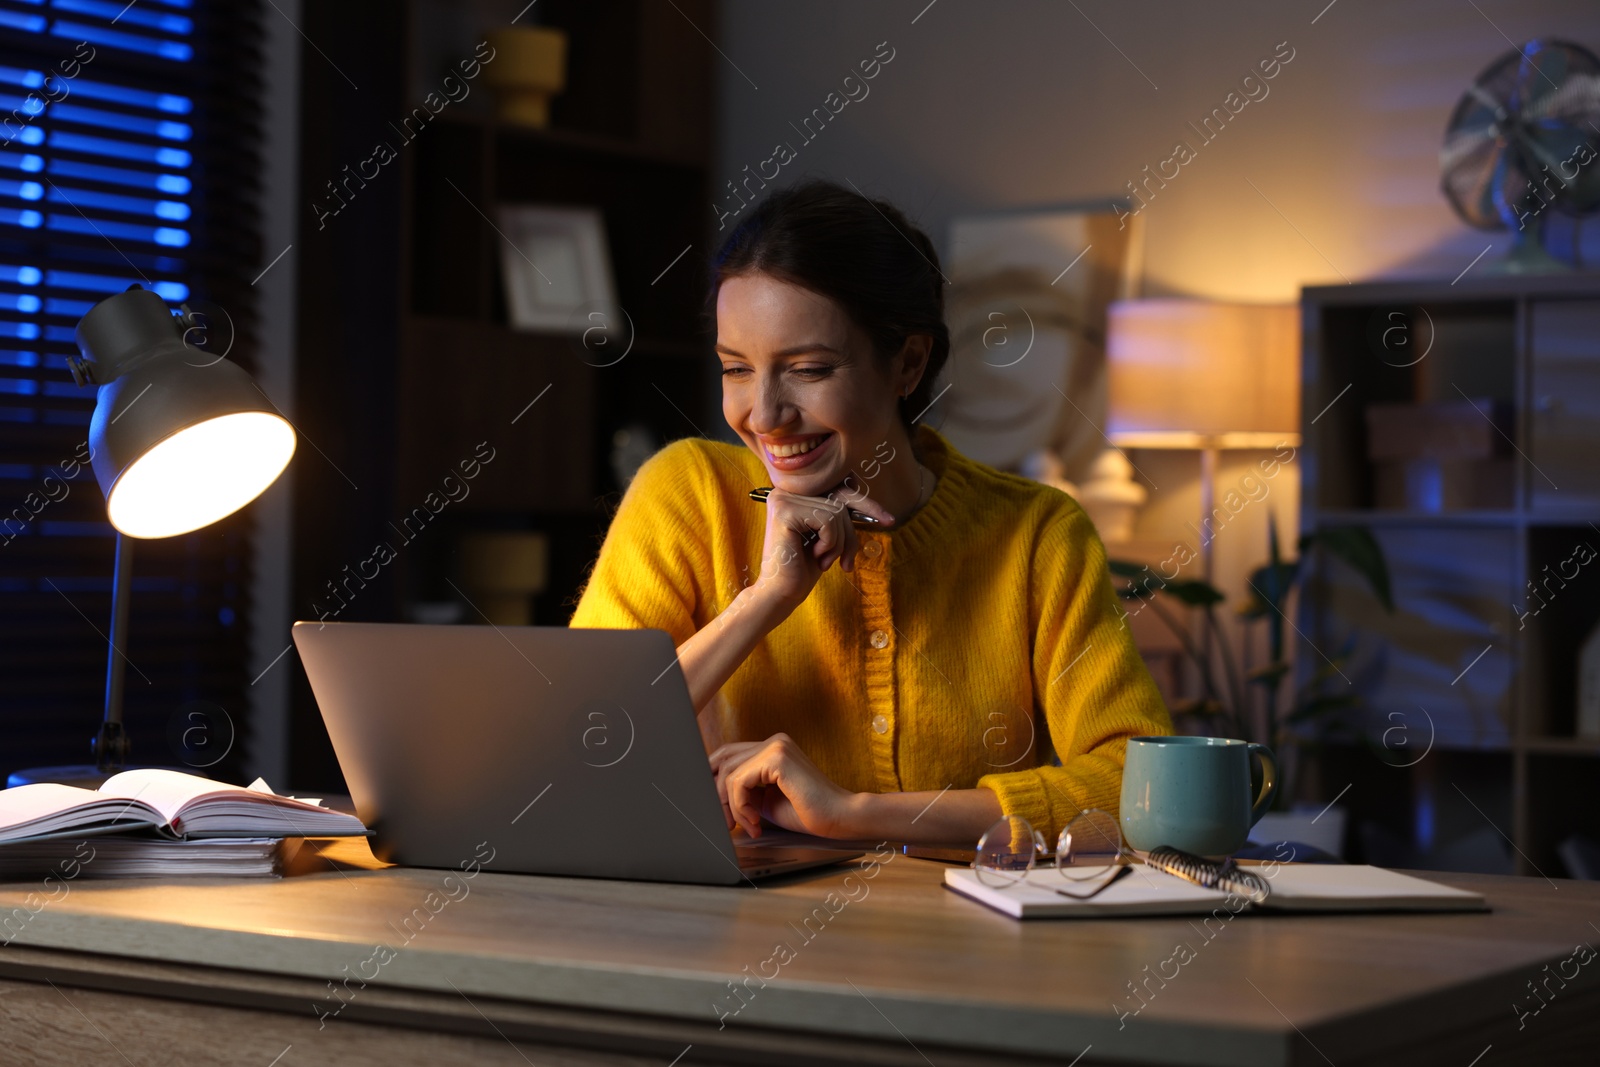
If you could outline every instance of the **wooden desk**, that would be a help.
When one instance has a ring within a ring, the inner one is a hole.
[[[703,888],[488,874],[447,886],[445,871],[344,869],[274,881],[68,883],[70,891],[36,911],[0,954],[0,1062],[17,1063],[225,1064],[286,1067],[309,1063],[614,1065],[769,1064],[1183,1063],[1224,1065],[1553,1064],[1593,1062],[1600,1023],[1600,960],[1565,984],[1551,978],[1548,1006],[1519,1025],[1512,1005],[1535,1006],[1526,982],[1545,979],[1579,942],[1600,943],[1600,885],[1488,876],[1432,876],[1486,893],[1494,914],[1289,917],[1242,916],[1211,931],[1179,918],[1018,924],[941,888],[942,865],[898,856],[866,877],[838,867],[758,889]],[[1170,981],[1147,983],[1149,1002],[1134,1016],[1130,985],[1163,968],[1181,941],[1195,954]],[[0,918],[40,886],[0,886]],[[336,1000],[330,981],[349,977],[349,993]]]

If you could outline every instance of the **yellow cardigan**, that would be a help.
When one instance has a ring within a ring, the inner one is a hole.
[[[1168,711],[1132,640],[1108,577],[1104,548],[1087,516],[1071,498],[1051,487],[976,463],[926,426],[918,428],[918,448],[939,482],[929,500],[902,528],[859,532],[863,545],[854,573],[828,569],[806,601],[760,642],[719,693],[725,740],[757,740],[786,731],[832,780],[848,790],[880,792],[989,788],[1005,813],[1024,816],[1053,843],[1063,824],[1085,807],[1117,811],[1127,738],[1172,732]],[[766,509],[746,494],[769,480],[759,459],[743,446],[686,438],[664,448],[644,465],[625,494],[572,620],[571,627],[663,629],[680,645],[716,617],[759,572]],[[911,462],[884,449],[880,461]]]

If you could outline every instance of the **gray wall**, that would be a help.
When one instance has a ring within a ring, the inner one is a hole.
[[[886,196],[917,217],[942,249],[950,216],[977,209],[1078,200],[1119,193],[1186,139],[1198,151],[1147,207],[1146,295],[1181,294],[1252,300],[1292,300],[1301,285],[1405,274],[1454,277],[1492,242],[1503,250],[1509,238],[1470,229],[1457,220],[1438,190],[1438,152],[1448,114],[1478,72],[1515,42],[1544,33],[1600,49],[1600,3],[1573,0],[1335,0],[1238,0],[1126,4],[1100,0],[895,0],[888,2],[726,0],[720,14],[720,145],[715,187],[757,169],[781,139],[798,149],[778,181],[807,173],[852,181],[869,194]],[[1190,130],[1283,41],[1295,56],[1209,145]],[[885,40],[895,58],[809,144],[792,129]]]
[[[1478,271],[1509,248],[1509,237],[1460,223],[1439,190],[1439,151],[1449,114],[1486,65],[1537,34],[1574,40],[1600,50],[1600,8],[1593,0],[894,0],[874,3],[723,0],[717,39],[720,57],[719,147],[714,190],[723,211],[738,207],[726,183],[758,172],[780,141],[797,155],[782,167],[774,185],[811,174],[887,197],[912,215],[946,251],[949,219],[968,212],[1124,195],[1183,140],[1195,151],[1140,212],[1145,226],[1144,294],[1292,302],[1303,285],[1398,276],[1456,277],[1492,244]],[[1184,520],[1199,515],[1198,459],[1193,454],[1140,455],[1161,486],[1142,516],[1138,536],[1152,543],[1194,542]],[[1214,581],[1234,599],[1267,553],[1264,512],[1216,540]],[[1208,144],[1189,124],[1198,124],[1273,53],[1293,54]],[[867,84],[864,98],[846,104],[811,141],[795,129],[832,91],[862,95],[859,83],[842,84],[887,41],[895,57]],[[1291,465],[1276,483],[1269,507],[1292,542],[1299,502],[1298,470]],[[1253,453],[1230,453],[1218,486],[1235,485]],[[1600,218],[1580,232],[1600,265]],[[1265,653],[1234,628],[1235,647],[1263,663]]]

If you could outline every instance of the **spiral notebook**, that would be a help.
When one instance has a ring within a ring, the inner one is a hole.
[[[1259,905],[1219,889],[1209,889],[1139,863],[1132,875],[1122,878],[1090,900],[1077,900],[1054,893],[1053,886],[1079,891],[1081,884],[1066,881],[1054,868],[1032,870],[1023,881],[1001,889],[984,884],[970,867],[945,870],[946,887],[1015,919],[1207,914],[1226,905],[1230,912],[1488,911],[1483,895],[1369,865],[1283,864],[1253,870],[1266,878],[1271,892]]]

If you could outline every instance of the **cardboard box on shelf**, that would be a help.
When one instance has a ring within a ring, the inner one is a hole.
[[[1514,466],[1508,459],[1468,460],[1411,459],[1379,461],[1373,464],[1374,507],[1381,509],[1400,509],[1430,513],[1459,510],[1510,508],[1513,504]]]
[[[1510,404],[1483,398],[1423,403],[1373,403],[1366,408],[1368,458],[1373,462],[1374,506],[1436,513],[1445,510],[1507,508],[1513,503],[1513,468],[1508,459],[1512,421]]]
[[[1374,460],[1477,460],[1502,456],[1508,453],[1512,420],[1510,404],[1485,398],[1421,403],[1372,403],[1365,408],[1368,433],[1368,458]]]

